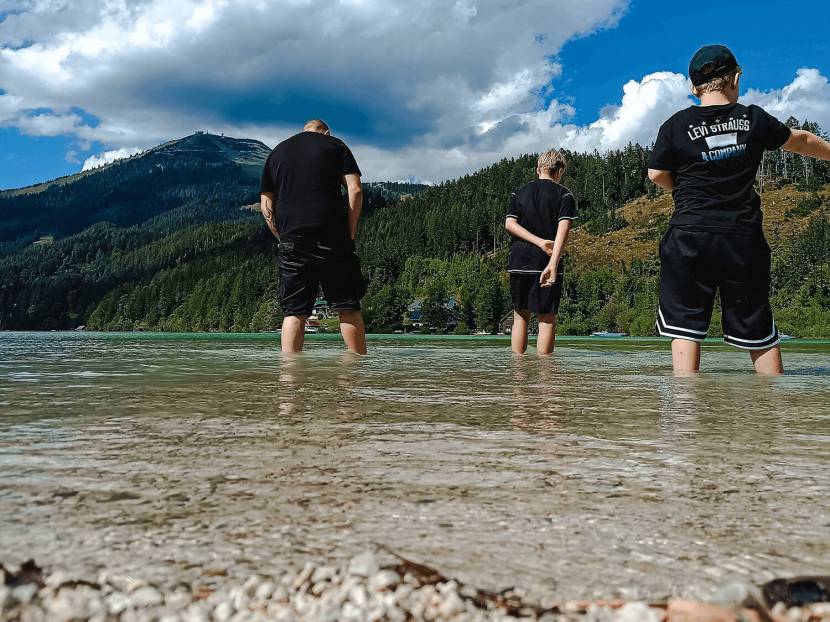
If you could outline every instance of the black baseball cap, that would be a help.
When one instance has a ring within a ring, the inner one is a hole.
[[[722,45],[708,45],[699,49],[692,58],[689,65],[689,76],[694,86],[699,86],[714,79],[728,74],[738,68],[738,63],[733,53],[726,47]]]

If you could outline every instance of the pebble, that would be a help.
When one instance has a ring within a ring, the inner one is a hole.
[[[276,589],[276,585],[271,581],[266,580],[259,585],[256,589],[254,596],[257,600],[261,601],[268,600],[272,595]]]
[[[44,574],[44,587],[33,584],[16,585],[14,574],[8,580],[15,588],[0,584],[0,621],[47,622],[54,620],[72,620],[92,622],[292,622],[410,622],[489,622],[525,619],[540,622],[659,622],[665,619],[666,609],[649,607],[645,602],[628,602],[621,607],[597,603],[544,601],[541,607],[557,611],[540,615],[531,606],[520,609],[511,617],[492,600],[483,605],[477,599],[480,594],[474,587],[449,580],[432,585],[421,585],[418,578],[408,573],[402,577],[390,567],[382,568],[372,552],[358,554],[340,567],[306,564],[299,572],[289,571],[272,576],[253,575],[232,579],[212,579],[197,586],[177,585],[169,590],[162,590],[141,578],[111,576],[103,573],[98,578],[106,580],[97,587],[75,583],[64,573]],[[758,598],[757,590],[748,584],[731,583],[718,590],[710,600],[720,605],[671,599],[668,604],[668,614],[687,612],[723,612],[729,616],[738,607]],[[788,609],[780,604],[773,612],[781,622],[830,622],[830,604],[817,604],[809,607]],[[516,588],[505,594],[510,598],[520,598],[531,604],[527,591]]]
[[[631,602],[624,605],[617,613],[614,622],[660,622],[660,618],[655,611],[650,608],[646,603],[640,602]]]
[[[131,606],[139,608],[145,608],[162,604],[164,602],[164,598],[160,591],[154,587],[147,585],[137,589],[130,594],[129,598],[129,602]]]
[[[400,582],[400,576],[395,572],[391,570],[381,570],[370,577],[369,582],[369,588],[375,591],[384,591],[396,587]]]
[[[228,622],[233,614],[233,608],[230,602],[225,601],[219,603],[215,608],[213,612],[213,619],[219,622]]]
[[[13,589],[11,595],[13,599],[19,603],[26,604],[30,603],[38,591],[38,586],[35,584],[24,584]]]
[[[369,577],[379,571],[379,564],[374,554],[369,550],[352,558],[349,564],[348,569],[349,574],[364,577]]]

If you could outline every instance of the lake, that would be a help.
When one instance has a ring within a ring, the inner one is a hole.
[[[39,564],[94,578],[102,568],[167,584],[199,577],[204,571],[264,572],[309,560],[337,562],[378,544],[485,588],[524,587],[534,594],[567,597],[621,597],[704,596],[730,578],[760,582],[779,575],[827,572],[830,555],[830,343],[787,342],[783,347],[788,375],[777,379],[754,376],[747,354],[714,344],[703,350],[704,375],[673,378],[667,341],[561,338],[554,358],[512,357],[506,338],[370,337],[370,357],[345,355],[335,335],[311,336],[302,357],[282,358],[275,335],[179,335],[55,333],[0,333],[0,561],[8,564],[34,557]]]

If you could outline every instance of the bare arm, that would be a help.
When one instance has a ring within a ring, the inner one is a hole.
[[[787,151],[814,158],[824,160],[830,160],[830,143],[822,138],[810,132],[803,130],[793,129],[789,138],[782,148]]]
[[[362,209],[363,197],[360,179],[360,175],[354,174],[350,174],[343,177],[343,181],[348,193],[349,207],[348,220],[351,238],[354,239],[356,235],[358,223]]]
[[[654,169],[648,169],[648,177],[655,185],[668,192],[672,192],[675,188],[674,175],[669,171]]]
[[[553,248],[548,265],[540,276],[540,284],[545,287],[550,287],[555,283],[557,276],[557,269],[565,247],[568,238],[572,223],[571,219],[563,219],[559,221],[556,237],[554,241]]]
[[[279,233],[277,229],[275,214],[275,197],[274,193],[267,192],[269,193],[261,193],[261,199],[260,208],[268,227],[274,236],[279,239]]]
[[[547,240],[535,235],[519,224],[516,218],[508,217],[505,222],[505,229],[513,236],[536,246],[545,252],[549,257],[553,251],[554,243],[552,240]]]

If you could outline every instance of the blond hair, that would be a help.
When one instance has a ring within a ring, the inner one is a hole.
[[[539,171],[546,172],[551,175],[555,174],[560,170],[566,168],[566,160],[563,154],[558,150],[553,149],[545,152],[538,157],[537,164],[537,168]]]
[[[727,90],[731,85],[735,77],[743,72],[738,66],[736,69],[725,75],[715,78],[695,87],[696,94],[720,92]]]
[[[323,120],[319,119],[311,119],[305,123],[304,127],[304,131],[310,131],[317,132],[326,133],[330,132],[330,128]]]

